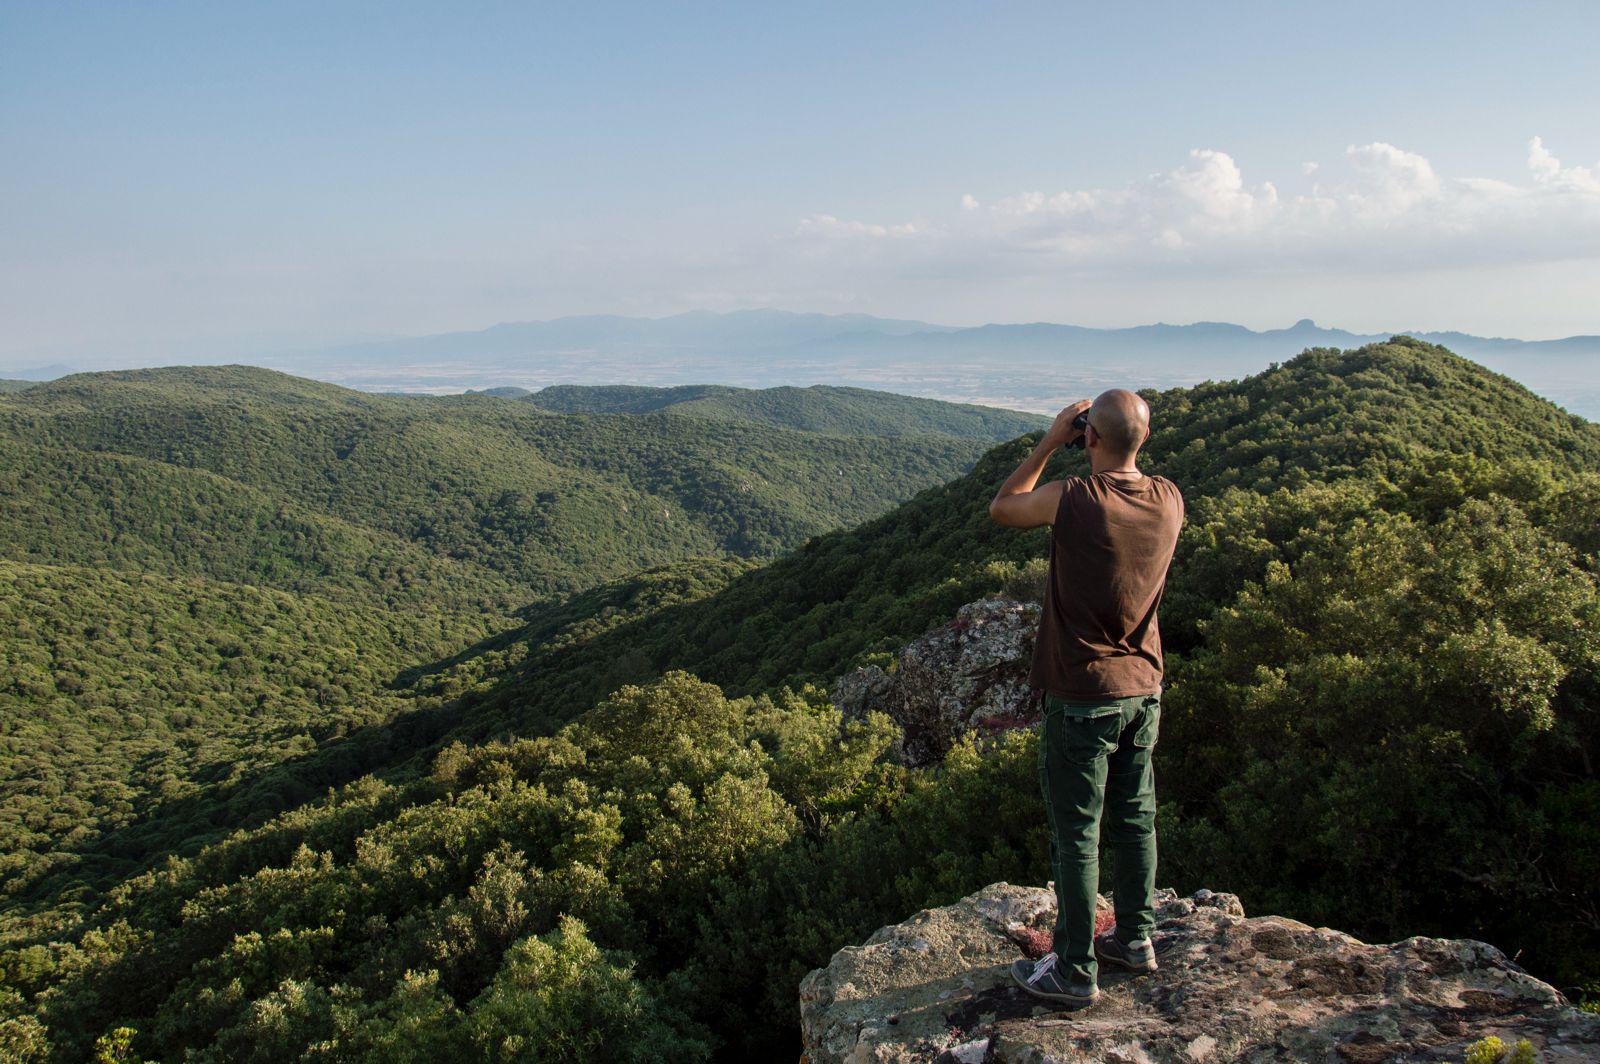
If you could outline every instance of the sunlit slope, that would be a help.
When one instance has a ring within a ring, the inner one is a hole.
[[[1041,427],[1049,420],[1040,416],[982,406],[938,401],[865,389],[822,385],[752,389],[715,385],[692,385],[673,387],[555,385],[527,396],[525,401],[544,409],[565,413],[643,413],[667,411],[692,416],[746,421],[815,432],[849,435],[949,435],[998,441]]]
[[[113,453],[211,473],[283,501],[513,580],[530,595],[568,590],[695,554],[772,555],[818,532],[860,521],[965,469],[984,447],[979,441],[945,436],[898,438],[828,435],[720,418],[625,414],[555,415],[523,402],[485,397],[374,396],[248,367],[198,367],[71,376],[0,401],[0,439],[54,449]]]
[[[0,797],[0,832],[7,854],[0,868],[0,899],[70,883],[101,882],[139,866],[153,853],[193,845],[222,826],[255,821],[318,795],[316,772],[270,775],[274,765],[304,758],[325,743],[392,721],[398,714],[436,711],[449,700],[440,693],[448,670],[418,686],[401,677],[412,665],[442,659],[485,633],[485,619],[413,604],[391,609],[212,580],[0,561]]]
[[[1344,353],[1312,352],[1254,378],[1151,395],[1158,427],[1143,465],[1180,483],[1189,505],[1190,525],[1175,561],[1164,620],[1169,646],[1180,653],[1198,638],[1197,624],[1248,580],[1259,579],[1303,523],[1329,519],[1322,506],[1342,520],[1372,509],[1427,515],[1472,494],[1514,491],[1535,497],[1550,532],[1590,555],[1600,544],[1594,520],[1600,429],[1447,352],[1409,341]],[[920,493],[885,516],[810,540],[794,552],[758,566],[702,560],[660,567],[599,586],[539,615],[518,640],[528,654],[522,666],[481,691],[454,734],[475,741],[506,731],[542,731],[572,718],[615,687],[681,667],[736,694],[771,690],[786,683],[825,682],[872,651],[895,649],[1046,552],[1043,531],[1020,533],[998,527],[987,516],[987,501],[1037,437],[1030,436],[996,447],[968,474]],[[1304,489],[1303,501],[1279,514],[1247,502]],[[1077,452],[1055,457],[1047,477],[1084,470]],[[1480,408],[1476,422],[1462,410]]]
[[[1316,348],[1268,371],[1243,379],[1166,391],[1155,397],[1156,425],[1147,455],[1186,488],[1208,495],[1234,484],[1259,490],[1314,479],[1334,479],[1420,454],[1443,452],[1500,461],[1523,458],[1549,461],[1564,469],[1600,469],[1600,426],[1566,412],[1511,379],[1433,345],[1404,337],[1350,351]]]
[[[1191,535],[1233,489],[1256,493],[1358,479],[1364,486],[1346,506],[1419,507],[1491,484],[1497,470],[1515,480],[1519,463],[1545,463],[1563,476],[1554,486],[1562,535],[1581,546],[1595,538],[1583,504],[1593,482],[1577,475],[1600,473],[1600,427],[1565,413],[1512,382],[1436,347],[1408,340],[1348,352],[1312,351],[1252,378],[1150,394],[1156,428],[1141,464],[1178,482],[1189,504]],[[1030,436],[993,448],[969,474],[921,493],[886,516],[812,540],[796,552],[737,576],[714,594],[696,586],[697,602],[678,605],[655,621],[646,616],[599,636],[554,648],[560,664],[535,656],[521,698],[507,703],[514,715],[545,708],[559,715],[585,704],[619,674],[636,680],[668,668],[686,668],[735,692],[762,691],[787,681],[826,680],[869,648],[900,644],[948,617],[956,606],[995,584],[994,570],[1044,556],[1044,532],[1019,533],[996,526],[987,516],[987,501],[1038,437]],[[1185,566],[1188,539],[1174,568],[1170,628],[1181,640],[1193,637],[1193,623],[1212,600],[1262,572],[1273,551],[1241,531],[1227,568]],[[642,577],[591,594],[612,615]],[[1055,457],[1045,478],[1085,471],[1081,453]],[[651,586],[672,583],[671,568],[648,577]],[[1282,528],[1248,533],[1281,536]]]
[[[13,437],[0,437],[0,495],[6,516],[0,523],[0,557],[35,563],[96,566],[124,571],[198,576],[378,604],[502,611],[521,604],[527,597],[508,576],[427,550],[393,533],[331,516],[272,491],[218,474],[142,457],[38,444]]]
[[[413,682],[438,694],[438,677],[464,675],[447,660],[460,655],[466,669],[505,674],[489,648],[518,615],[567,616],[551,595],[692,555],[764,555],[870,513],[966,467],[983,445],[951,437],[904,439],[826,435],[718,418],[618,414],[570,417],[499,399],[377,396],[243,366],[79,374],[0,399],[0,561],[7,562],[9,624],[0,630],[0,731],[9,743],[0,790],[0,827],[9,857],[3,894],[26,900],[110,885],[130,868],[278,810],[364,772],[401,767],[468,715],[453,687],[418,714]]]

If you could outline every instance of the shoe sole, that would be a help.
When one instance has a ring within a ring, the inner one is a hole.
[[[1154,958],[1147,964],[1133,964],[1119,957],[1104,952],[1097,942],[1094,946],[1094,954],[1099,961],[1131,971],[1143,973],[1155,973],[1159,968],[1158,964]]]
[[[1098,1000],[1099,994],[1098,988],[1094,995],[1086,997],[1074,995],[1056,994],[1042,991],[1030,985],[1013,974],[1014,982],[1024,990],[1035,997],[1052,1002],[1064,1004],[1087,1005],[1091,1004]]]

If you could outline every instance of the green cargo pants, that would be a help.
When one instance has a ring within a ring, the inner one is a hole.
[[[1050,855],[1058,906],[1053,946],[1068,980],[1096,984],[1097,968],[1092,943],[1099,878],[1099,845],[1103,810],[1106,840],[1115,857],[1113,888],[1117,938],[1122,942],[1148,938],[1154,929],[1153,900],[1156,868],[1155,799],[1152,754],[1159,730],[1160,694],[1094,702],[1070,701],[1046,694],[1039,747],[1039,773],[1051,836]]]

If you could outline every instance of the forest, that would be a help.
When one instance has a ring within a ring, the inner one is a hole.
[[[833,434],[910,436],[934,434],[981,437],[996,442],[1047,426],[1049,418],[994,408],[897,395],[858,388],[821,385],[752,389],[715,385],[693,385],[672,387],[555,385],[525,395],[526,401],[544,409],[565,413],[649,413],[667,411],[692,416],[743,421]]]
[[[298,590],[374,591],[396,602],[438,599],[464,589],[497,604],[566,593],[643,568],[700,554],[770,557],[818,533],[861,521],[964,471],[993,443],[989,419],[950,404],[928,403],[927,431],[908,435],[901,397],[884,396],[884,431],[819,431],[784,423],[663,413],[550,413],[531,403],[491,396],[370,395],[261,369],[226,366],[108,372],[66,377],[0,398],[1,487],[11,518],[0,531],[0,551],[13,560],[191,573]]]
[[[542,418],[663,418],[660,473],[678,435],[717,455],[789,431],[737,417],[546,412],[517,397],[442,400],[439,423],[290,378],[204,387],[134,378],[107,404],[46,384],[0,403],[0,442],[54,462],[125,462],[184,469],[189,485],[119,470],[61,500],[17,476],[0,493],[25,499],[33,533],[6,530],[7,689],[0,692],[8,862],[0,938],[0,1053],[21,1060],[691,1060],[793,1058],[799,978],[875,928],[996,881],[1043,882],[1046,836],[1030,730],[961,744],[928,770],[896,764],[888,719],[843,725],[826,692],[831,678],[866,661],[890,666],[899,647],[983,594],[1023,594],[1037,579],[1046,540],[989,522],[988,497],[1038,436],[1011,439],[883,513],[836,502],[836,530],[707,540],[701,556],[620,555],[562,583],[511,549],[521,524],[418,523],[449,460],[519,432],[574,466],[632,476],[573,441],[608,437],[607,422],[544,428]],[[1600,428],[1439,347],[1401,337],[1350,352],[1316,348],[1244,379],[1148,393],[1156,429],[1140,464],[1179,483],[1189,510],[1162,613],[1169,668],[1157,764],[1163,885],[1234,891],[1247,905],[1384,942],[1420,933],[1484,938],[1581,1001],[1600,1003]],[[178,546],[168,503],[141,507],[144,484],[218,531]],[[465,499],[486,499],[505,465],[454,472]],[[474,612],[450,565],[483,574],[474,594],[504,605]],[[809,497],[774,456],[773,497]],[[896,456],[884,438],[827,444]],[[339,448],[374,452],[357,470],[337,467]],[[1083,471],[1075,453],[1056,456],[1050,477]],[[188,433],[240,444],[214,456]],[[96,514],[106,532],[70,533]],[[395,485],[415,459],[419,486]]]
[[[350,776],[349,746],[391,736],[378,727],[412,721],[442,728],[464,673],[484,666],[482,654],[468,654],[458,669],[439,664],[616,573],[699,554],[759,558],[859,518],[968,468],[991,442],[995,424],[1027,426],[1039,418],[858,390],[812,397],[764,423],[652,413],[558,414],[492,397],[375,396],[249,367],[196,367],[80,375],[41,385],[0,404],[0,656],[7,682],[0,689],[0,894],[37,918],[33,898],[83,899],[169,852],[192,852],[214,836],[300,804]],[[806,429],[842,408],[872,435]]]

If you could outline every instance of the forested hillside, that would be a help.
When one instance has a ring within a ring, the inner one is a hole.
[[[1036,438],[998,445],[969,474],[924,491],[894,511],[761,564],[735,559],[670,564],[594,587],[530,616],[520,632],[403,677],[432,708],[336,738],[273,770],[282,793],[349,780],[330,794],[131,877],[109,892],[29,889],[15,897],[0,966],[0,1037],[21,1058],[81,1060],[95,1052],[197,1060],[514,1058],[537,1047],[551,1059],[770,1059],[795,1052],[795,987],[804,971],[882,924],[997,880],[1034,883],[1048,877],[1032,733],[958,746],[939,769],[912,772],[891,761],[892,725],[880,717],[842,730],[821,685],[857,662],[879,660],[974,597],[1027,586],[1044,552],[1044,534],[1006,531],[987,519],[988,497]],[[1486,938],[1577,996],[1600,995],[1600,782],[1594,770],[1600,729],[1600,429],[1437,347],[1400,339],[1351,352],[1315,350],[1245,380],[1149,394],[1157,429],[1142,465],[1179,483],[1190,506],[1162,617],[1170,658],[1159,759],[1164,884],[1235,890],[1250,908],[1345,927],[1371,940],[1434,933]],[[1077,452],[1056,458],[1050,476],[1082,469]],[[280,698],[246,670],[240,689]]]
[[[267,371],[228,367],[90,374],[64,378],[0,400],[0,788],[0,896],[33,919],[39,898],[77,905],[168,852],[191,852],[224,831],[259,822],[369,768],[347,752],[359,740],[388,757],[383,725],[448,728],[460,674],[488,666],[472,644],[559,606],[560,596],[647,565],[698,554],[766,556],[817,532],[853,522],[965,469],[986,445],[949,436],[831,435],[672,415],[558,415],[499,399],[372,396]],[[901,411],[901,397],[861,392],[857,407]]]
[[[416,605],[389,610],[233,583],[0,561],[0,659],[6,679],[0,690],[0,886],[3,895],[78,893],[88,884],[111,884],[169,848],[196,848],[216,829],[255,821],[313,798],[322,790],[303,774],[271,773],[272,766],[306,757],[322,744],[443,705],[438,682],[404,684],[398,678],[417,663],[440,660],[486,632],[491,621]]]
[[[547,410],[565,413],[651,413],[669,410],[678,414],[758,423],[817,432],[854,435],[949,435],[999,441],[1046,426],[1048,418],[992,408],[895,395],[863,389],[820,385],[751,389],[714,385],[696,385],[672,387],[556,385],[525,395],[526,401]]]
[[[7,556],[44,563],[147,564],[177,541],[223,537],[235,579],[260,579],[265,554],[289,581],[315,581],[336,563],[299,554],[306,538],[337,536],[325,528],[304,532],[306,524],[356,526],[369,542],[338,547],[367,557],[338,562],[416,567],[405,546],[480,570],[477,580],[512,586],[525,598],[581,588],[647,566],[699,554],[772,555],[816,533],[876,516],[894,502],[966,469],[984,448],[977,440],[934,435],[911,439],[805,432],[720,418],[611,414],[558,416],[527,403],[481,396],[375,396],[249,367],[194,368],[73,375],[0,399],[0,441],[9,444],[6,495],[45,496],[27,525],[5,530]],[[187,505],[195,472],[226,479],[212,492],[259,492],[264,498]],[[64,485],[86,499],[76,514],[50,514],[48,496]],[[255,509],[280,507],[248,522],[256,539],[240,539],[239,504]],[[143,460],[139,462],[90,461],[85,453]],[[72,526],[84,519],[96,523],[90,538]],[[198,570],[216,576],[217,563],[196,559]]]
[[[511,575],[434,551],[395,532],[335,516],[285,496],[269,484],[246,484],[224,475],[143,457],[51,446],[0,436],[0,499],[5,503],[5,520],[0,523],[0,556],[35,563],[77,565],[237,582],[369,604],[402,607],[423,605],[502,612],[532,597]]]

